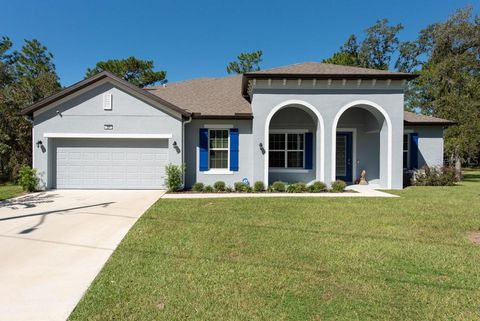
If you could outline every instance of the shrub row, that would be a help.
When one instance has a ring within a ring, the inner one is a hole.
[[[258,181],[253,184],[253,187],[242,182],[235,182],[233,188],[229,186],[226,186],[225,182],[221,181],[217,181],[212,186],[197,182],[192,186],[192,191],[209,193],[214,192],[242,192],[251,193],[270,192],[274,193],[276,192],[299,193],[310,193],[335,192],[340,193],[345,191],[346,182],[339,180],[333,182],[330,190],[328,189],[326,184],[320,181],[316,181],[310,185],[303,182],[288,184],[281,181],[277,181],[267,188],[262,181]]]
[[[454,168],[445,166],[441,167],[431,167],[425,166],[417,172],[412,180],[412,185],[419,186],[452,186],[459,181],[460,174],[459,176]]]

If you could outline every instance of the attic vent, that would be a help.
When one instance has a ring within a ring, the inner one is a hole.
[[[105,95],[104,93],[104,97],[103,108],[105,110],[112,110],[112,94],[108,93],[106,93]]]

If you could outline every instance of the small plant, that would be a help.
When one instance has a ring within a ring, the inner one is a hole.
[[[19,173],[19,177],[18,182],[20,186],[21,184],[23,191],[34,192],[36,189],[39,181],[37,176],[37,172],[36,169],[32,169],[29,165],[24,165],[20,168]]]
[[[247,190],[248,185],[242,182],[235,182],[234,184],[234,188],[235,192],[246,192]]]
[[[221,192],[225,191],[226,184],[224,183],[226,182],[220,181],[216,181],[213,186],[213,187],[216,193],[217,192]]]
[[[234,191],[233,187],[229,186],[228,185],[225,189],[225,192],[230,193],[234,192]]]
[[[299,182],[297,183],[291,184],[287,186],[287,192],[290,193],[300,193],[305,192],[307,191],[307,187],[305,183],[301,182]]]
[[[344,181],[340,180],[335,180],[337,181],[332,182],[331,187],[331,191],[336,193],[340,193],[344,192],[346,187],[346,183]]]
[[[204,188],[204,192],[206,193],[210,193],[214,192],[214,188],[210,185],[206,185]]]
[[[286,184],[284,182],[280,181],[275,181],[271,186],[273,192],[285,192],[286,188]]]
[[[309,192],[314,193],[318,193],[325,192],[328,190],[326,184],[320,181],[314,181],[308,188]]]
[[[254,191],[254,190],[250,185],[246,185],[245,183],[245,192],[249,193],[253,193]]]
[[[451,167],[432,167],[424,166],[421,170],[416,173],[414,180],[412,180],[412,185],[419,186],[453,186],[458,180],[457,178],[458,176],[455,169]]]
[[[193,184],[192,189],[193,191],[198,192],[202,192],[204,191],[204,187],[205,187],[203,183],[199,182],[197,182]]]
[[[253,188],[254,192],[261,192],[265,191],[265,185],[263,181],[256,181]]]
[[[176,165],[172,164],[168,164],[165,168],[166,176],[165,181],[165,185],[167,188],[169,192],[176,192],[182,189],[183,179],[183,170],[181,166]]]

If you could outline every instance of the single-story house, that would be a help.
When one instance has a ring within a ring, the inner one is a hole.
[[[143,89],[133,85],[108,72],[103,72],[75,84],[23,110],[33,121],[33,167],[37,169],[42,188],[101,189],[160,189],[164,187],[165,166],[170,163],[185,166],[185,185],[189,187],[196,182],[211,184],[220,180],[230,185],[238,181],[263,181],[266,185],[278,180],[286,182],[310,182],[318,180],[329,184],[338,178],[352,184],[364,169],[371,186],[385,189],[400,189],[403,185],[403,175],[406,170],[443,164],[443,131],[450,121],[404,111],[404,89],[408,81],[416,76],[411,74],[328,64],[309,62],[221,78],[202,78]]]

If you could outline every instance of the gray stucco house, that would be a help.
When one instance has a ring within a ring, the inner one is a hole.
[[[103,72],[73,85],[25,109],[23,113],[33,119],[33,165],[39,172],[42,188],[116,189],[161,189],[164,183],[164,167],[169,163],[186,165],[185,182],[187,187],[198,181],[208,184],[221,180],[230,185],[238,181],[264,181],[267,185],[277,180],[291,182],[320,180],[328,184],[337,178],[353,183],[365,169],[371,186],[386,189],[400,189],[403,185],[403,175],[406,170],[443,164],[443,129],[452,123],[447,120],[404,112],[404,91],[407,81],[416,76],[410,74],[310,62],[222,78],[202,78],[150,88],[141,89],[107,72]]]

